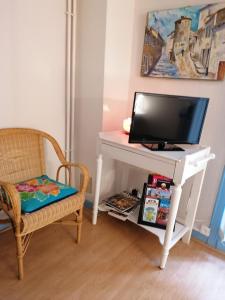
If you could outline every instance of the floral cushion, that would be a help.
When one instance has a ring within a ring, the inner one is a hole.
[[[43,176],[32,179],[16,184],[16,188],[20,195],[21,201],[21,211],[24,213],[29,213],[33,212],[50,204],[61,200],[74,194],[78,192],[78,190],[72,187],[53,180],[44,174]]]

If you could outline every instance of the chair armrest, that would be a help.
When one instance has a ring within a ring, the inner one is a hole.
[[[57,171],[56,179],[58,182],[59,176],[59,175],[61,168],[66,168],[69,172],[69,184],[71,184],[71,169],[72,167],[80,169],[81,172],[83,176],[83,181],[80,187],[80,191],[81,193],[85,193],[86,192],[89,181],[89,172],[88,168],[84,165],[80,163],[67,162],[64,164],[60,165],[60,166]]]
[[[0,192],[0,199],[1,207],[8,215],[12,215],[10,214],[7,213],[11,210],[12,210],[13,214],[14,222],[18,224],[19,222],[20,224],[21,214],[21,205],[19,193],[18,193],[16,188],[15,185],[12,184],[7,182],[0,181],[0,190],[2,190],[5,195],[9,200],[9,203],[6,203],[3,198],[1,191]]]

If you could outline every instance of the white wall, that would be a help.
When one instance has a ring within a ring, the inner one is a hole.
[[[187,5],[208,4],[208,0],[186,0],[181,2],[180,0],[172,0],[169,2],[165,0],[144,0],[140,1],[136,0],[134,23],[133,48],[132,59],[131,80],[129,94],[128,115],[130,115],[134,91],[146,91],[156,93],[174,94],[183,95],[209,97],[210,101],[201,140],[201,144],[210,145],[213,151],[216,155],[216,160],[209,163],[201,196],[196,219],[197,219],[196,227],[202,223],[209,225],[221,175],[225,162],[225,141],[224,137],[225,119],[224,117],[225,105],[224,97],[225,93],[225,81],[218,81],[218,82],[199,80],[182,80],[151,78],[145,78],[140,76],[140,69],[145,26],[146,20],[146,15],[148,11],[181,7]],[[181,215],[184,215],[184,211],[180,211]]]
[[[13,47],[12,38],[13,40],[12,33],[11,15],[12,7],[12,1],[2,0],[0,2],[0,34],[1,38],[0,55],[0,64],[1,68],[0,73],[0,127],[7,127],[11,125],[15,117],[14,115],[13,94],[14,90],[13,89],[13,72],[12,55]]]
[[[0,0],[0,28],[1,36],[0,59],[1,63],[0,82],[0,103],[1,107],[0,114],[0,127],[31,127],[46,131],[54,136],[64,148],[64,100],[65,60],[65,0]],[[55,162],[48,153],[48,165],[50,165],[50,175],[55,176]]]
[[[104,89],[103,100],[104,104],[103,111],[104,109],[103,120],[103,131],[109,131],[114,129],[120,129],[123,119],[127,112],[127,103],[129,91],[131,68],[131,59],[132,51],[133,31],[134,9],[135,0],[107,0],[107,7],[106,31],[105,50],[104,73]]]
[[[104,66],[105,44],[106,12],[106,0],[100,0],[96,1],[90,0],[78,0],[77,7],[78,12],[77,19],[77,35],[76,70],[76,86],[75,125],[76,123],[75,154],[76,160],[83,162],[89,167],[91,175],[93,178],[93,186],[95,181],[96,163],[96,142],[98,133],[102,128],[103,87],[104,81]]]

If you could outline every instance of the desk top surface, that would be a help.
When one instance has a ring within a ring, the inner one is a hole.
[[[108,144],[114,146],[118,148],[124,149],[128,151],[134,152],[138,154],[150,157],[155,157],[175,161],[180,161],[184,159],[187,155],[191,155],[201,151],[203,151],[210,147],[198,145],[187,145],[189,144],[179,145],[179,146],[183,148],[185,151],[152,151],[146,148],[140,144],[134,144],[128,143],[128,135],[121,131],[112,131],[110,132],[100,132],[99,135],[100,139],[103,143]]]

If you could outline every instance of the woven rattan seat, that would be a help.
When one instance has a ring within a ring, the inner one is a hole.
[[[23,258],[27,249],[33,232],[52,223],[61,223],[71,225],[76,225],[77,229],[77,242],[80,242],[83,209],[85,194],[89,178],[89,174],[87,168],[82,164],[78,164],[67,162],[63,153],[60,147],[54,138],[46,133],[38,130],[17,128],[11,128],[7,129],[0,129],[0,209],[3,209],[8,215],[13,227],[17,244],[17,251],[19,278],[23,279]],[[68,183],[71,184],[71,180],[72,168],[78,168],[82,174],[83,179],[78,193],[28,214],[21,213],[21,209],[20,196],[15,186],[16,183],[36,177],[46,175],[45,162],[45,157],[44,140],[48,140],[52,145],[61,163],[56,174],[56,180],[58,180],[60,171],[65,168],[68,172]]]
[[[52,204],[37,211],[30,214],[21,215],[22,222],[22,230],[21,235],[25,235],[41,228],[60,219],[61,219],[75,211],[79,210],[83,203],[82,199],[78,193],[77,195],[69,197],[68,198]]]

